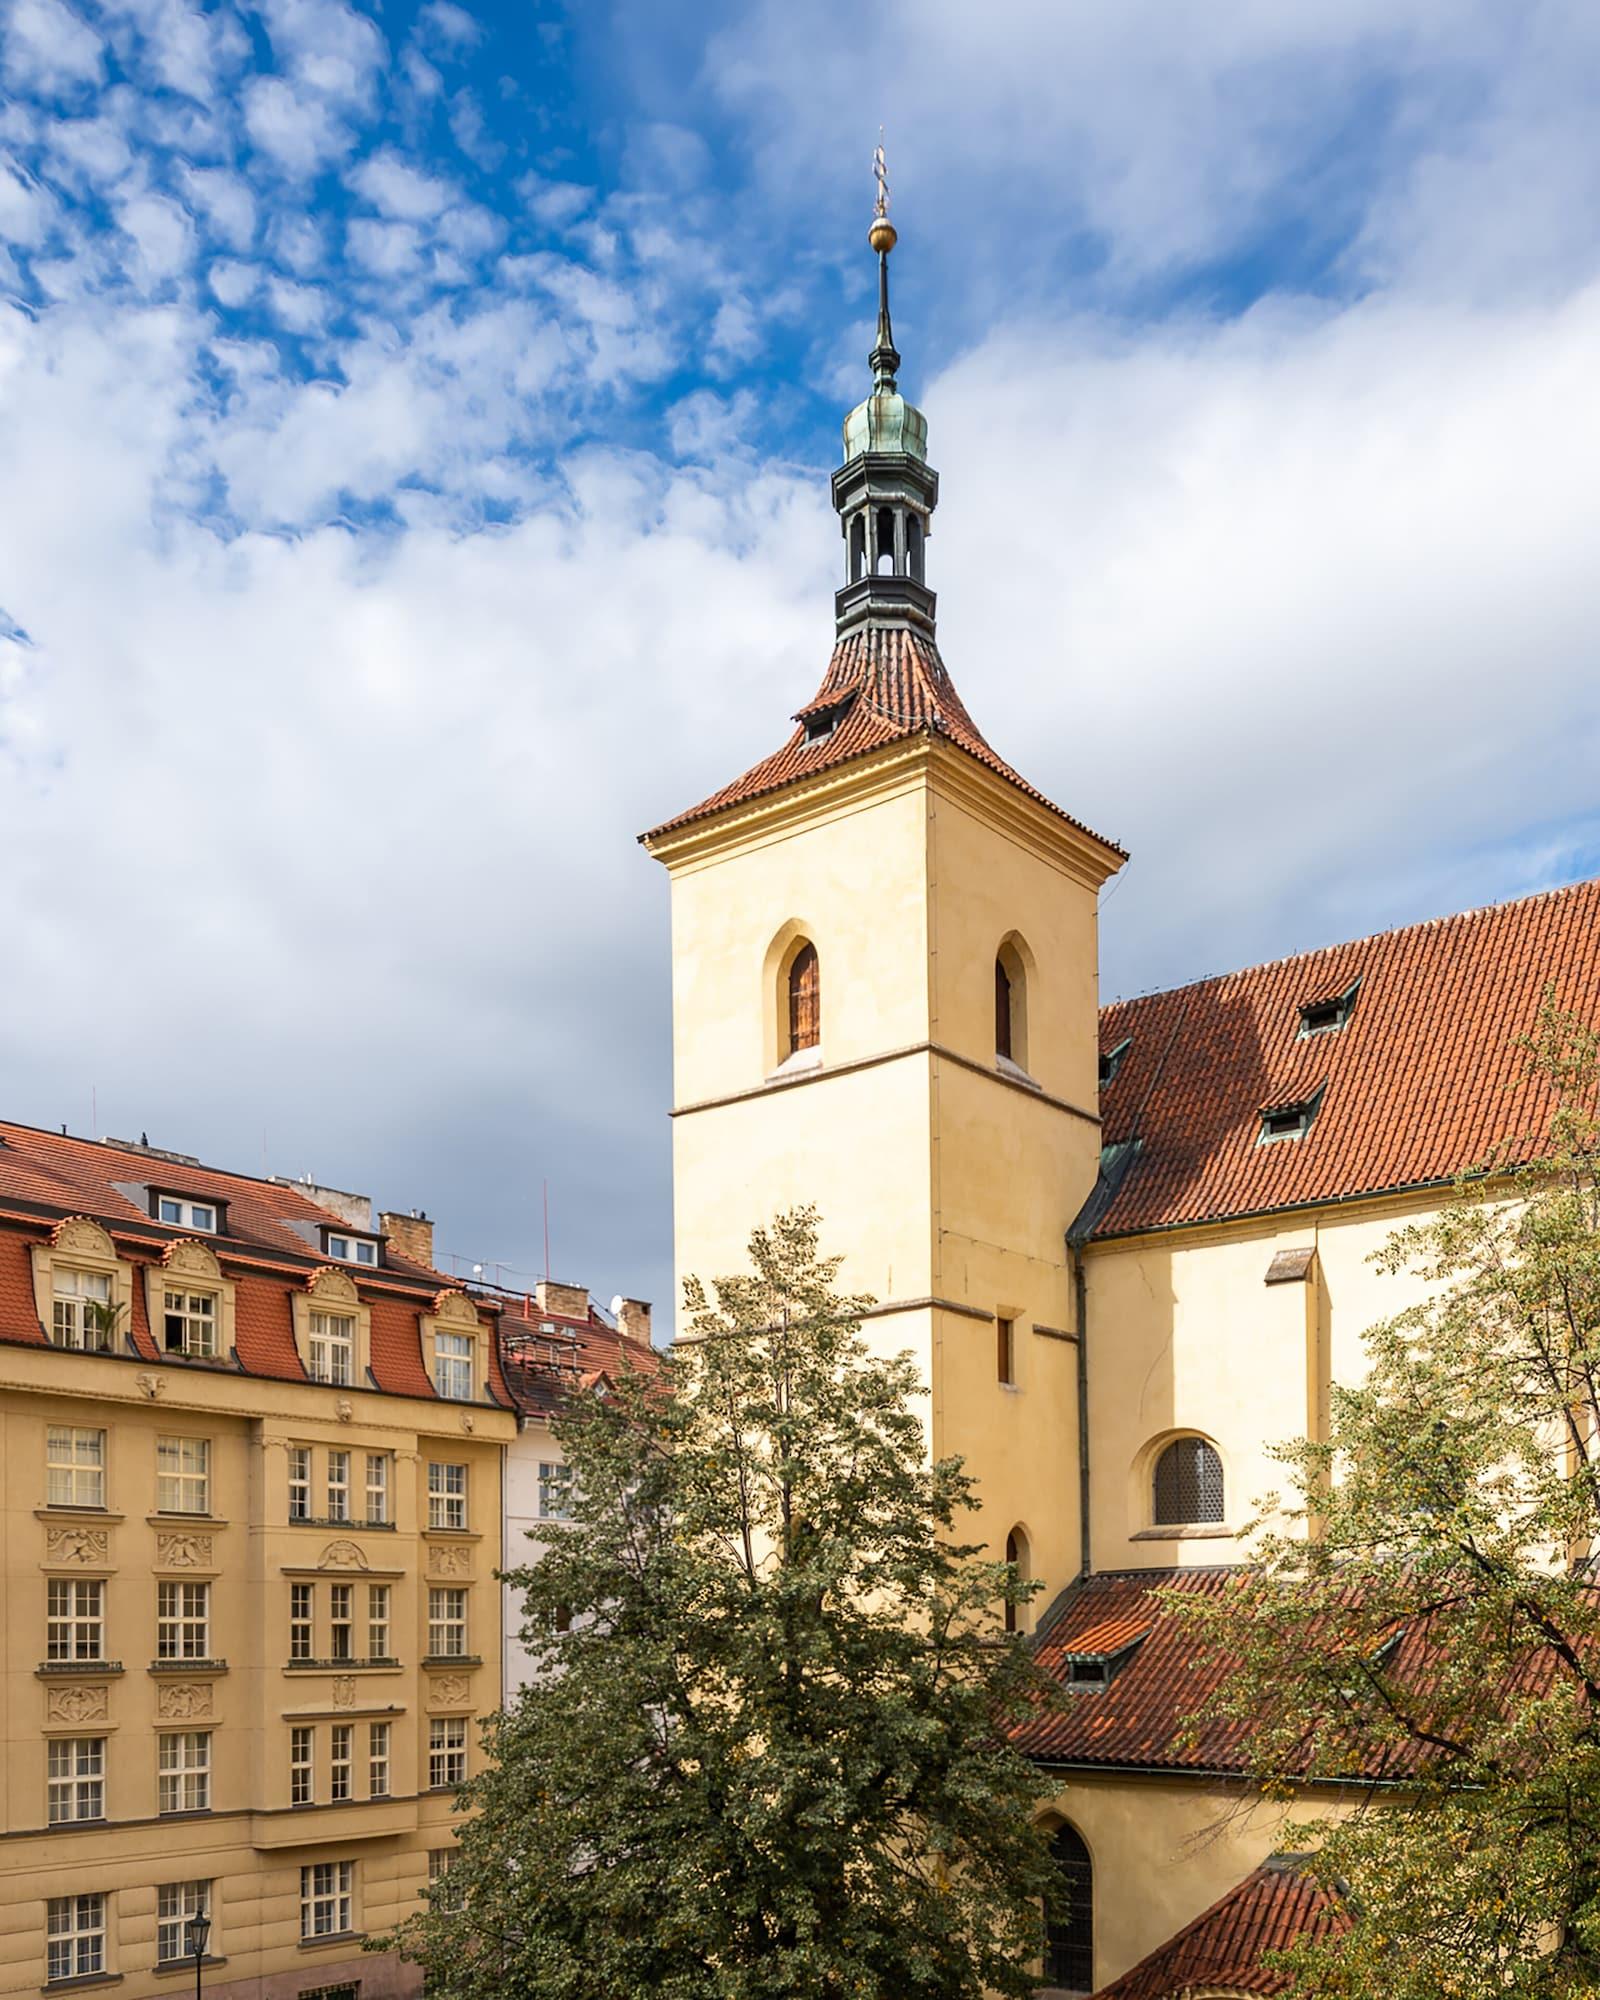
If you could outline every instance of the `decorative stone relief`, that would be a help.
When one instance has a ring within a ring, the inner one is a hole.
[[[332,1700],[335,1708],[346,1709],[352,1708],[356,1705],[357,1693],[357,1684],[355,1676],[336,1676],[332,1682]]]
[[[353,1405],[350,1399],[342,1397],[336,1400],[335,1413],[338,1421],[345,1425],[353,1420]]]
[[[58,1526],[46,1528],[46,1561],[55,1564],[105,1565],[109,1559],[109,1532],[103,1529]]]
[[[157,1715],[162,1719],[185,1720],[210,1718],[213,1712],[213,1690],[210,1683],[166,1682],[157,1685]]]
[[[215,1254],[208,1246],[193,1238],[175,1240],[168,1245],[161,1260],[166,1269],[172,1273],[216,1280],[221,1276],[221,1269]]]
[[[470,1575],[472,1563],[470,1546],[463,1544],[433,1544],[429,1546],[428,1565],[430,1573],[437,1576],[461,1577]]]
[[[431,1706],[461,1706],[466,1704],[469,1698],[470,1684],[467,1676],[460,1674],[446,1674],[433,1677],[429,1689],[428,1699]]]
[[[210,1568],[213,1563],[213,1538],[210,1534],[180,1533],[162,1533],[157,1536],[157,1564],[183,1568]]]
[[[136,1377],[137,1384],[146,1396],[153,1400],[157,1399],[164,1393],[166,1384],[163,1378],[147,1372],[140,1372]]]
[[[105,1229],[87,1218],[74,1216],[65,1218],[55,1226],[51,1236],[53,1246],[67,1254],[115,1260],[117,1251]]]
[[[108,1715],[108,1688],[104,1685],[74,1685],[47,1690],[47,1717],[48,1721],[75,1724],[106,1720]]]
[[[462,1412],[460,1418],[460,1425],[463,1432],[471,1434],[475,1429],[475,1418],[471,1412]]]
[[[319,1569],[351,1569],[366,1570],[369,1566],[366,1554],[355,1542],[347,1539],[332,1541],[324,1547],[318,1565]]]

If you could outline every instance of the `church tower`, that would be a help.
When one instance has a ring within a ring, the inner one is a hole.
[[[1126,857],[1042,796],[991,748],[963,704],[939,652],[926,553],[938,492],[923,414],[901,396],[889,308],[889,256],[895,242],[881,180],[870,242],[878,258],[879,310],[870,395],[845,418],[843,462],[831,480],[845,551],[832,658],[781,749],[697,806],[642,837],[671,875],[674,1033],[674,1175],[677,1272],[707,1278],[744,1268],[749,1231],[790,1205],[816,1204],[826,1249],[845,1254],[844,1282],[879,1300],[865,1332],[884,1352],[911,1350],[929,1386],[930,1450],[964,1457],[983,1507],[972,1535],[1044,1581],[1040,1607],[1080,1568],[1078,1367],[1066,1230],[1094,1187],[1099,1161],[1096,921],[1098,890]]]

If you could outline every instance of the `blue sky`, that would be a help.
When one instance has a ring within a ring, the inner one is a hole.
[[[355,7],[340,0],[0,0],[0,939],[0,1083],[10,1116],[151,1138],[228,1165],[316,1175],[438,1214],[444,1250],[518,1274],[537,1268],[545,1180],[559,1274],[668,1299],[666,888],[632,837],[771,749],[825,665],[837,548],[825,477],[870,344],[869,153],[885,125],[898,224],[895,327],[945,485],[930,562],[947,661],[996,747],[1135,857],[1105,906],[1103,986],[1130,992],[1569,879],[1600,866],[1595,542],[1600,332],[1600,15],[1579,0],[1270,0],[831,4]]]

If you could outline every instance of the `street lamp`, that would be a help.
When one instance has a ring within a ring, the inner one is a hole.
[[[211,1923],[210,1919],[203,1907],[186,1922],[186,1940],[195,1965],[195,1988],[196,2000],[201,2000],[202,1990],[202,1967],[204,1962]]]

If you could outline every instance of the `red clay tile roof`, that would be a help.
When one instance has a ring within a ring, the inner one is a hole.
[[[1301,1938],[1348,1930],[1351,1919],[1345,1907],[1307,1875],[1296,1856],[1273,1856],[1236,1887],[1119,1978],[1098,1991],[1097,2000],[1182,2000],[1191,1993],[1254,1995],[1278,1994],[1290,1989],[1290,1976],[1260,1964],[1264,1953],[1285,1949]]]
[[[920,735],[933,735],[952,744],[1121,858],[1124,852],[1063,812],[994,752],[971,718],[953,684],[933,639],[912,629],[864,627],[839,638],[818,692],[795,716],[797,727],[782,748],[698,805],[640,836],[645,842],[733,805],[743,804],[892,744]],[[829,735],[807,742],[806,721],[816,713],[838,707],[840,717]]]
[[[1561,1004],[1600,1025],[1600,880],[1421,924],[1108,1006],[1100,1014],[1100,1043],[1105,1052],[1131,1037],[1131,1046],[1101,1097],[1106,1146],[1138,1139],[1138,1153],[1092,1234],[1103,1238],[1446,1181],[1503,1147],[1526,1158],[1545,1131],[1551,1104],[1543,1086],[1528,1081],[1514,1038],[1531,1030],[1547,982]],[[1262,1108],[1307,1102],[1321,1089],[1321,1105],[1305,1136],[1259,1144]],[[1300,1037],[1301,1006],[1342,994],[1359,978],[1354,1010],[1343,1028]]]
[[[30,1245],[47,1239],[54,1224],[69,1214],[91,1217],[108,1230],[120,1256],[139,1269],[160,1263],[168,1245],[195,1232],[156,1223],[138,1192],[151,1186],[221,1205],[224,1230],[203,1238],[235,1285],[235,1349],[238,1368],[246,1374],[283,1380],[307,1380],[294,1342],[291,1299],[320,1268],[335,1268],[352,1278],[371,1315],[371,1368],[377,1386],[387,1393],[436,1398],[422,1351],[421,1317],[431,1314],[440,1291],[460,1289],[441,1273],[387,1251],[382,1268],[371,1270],[328,1260],[313,1232],[290,1226],[338,1224],[342,1219],[313,1203],[294,1187],[0,1121],[0,1342],[47,1345],[34,1297]],[[166,1361],[148,1323],[143,1282],[135,1282],[129,1337],[141,1358]],[[489,1345],[489,1394],[504,1407],[510,1399],[493,1341]]]
[[[614,1381],[630,1370],[643,1367],[654,1373],[661,1359],[656,1349],[618,1331],[591,1309],[587,1319],[535,1310],[502,1311],[496,1326],[503,1375],[515,1406],[525,1415],[549,1416],[573,1387],[589,1386],[604,1376]]]

